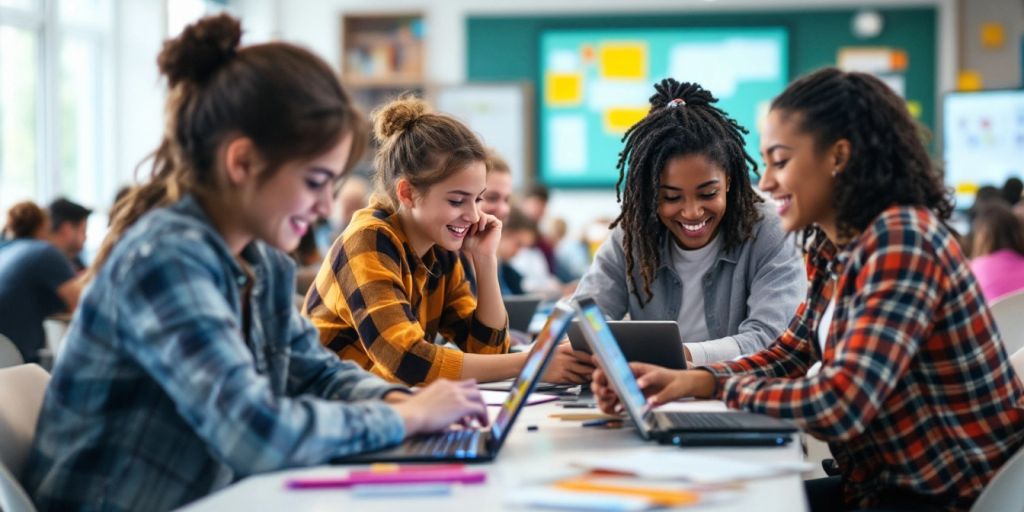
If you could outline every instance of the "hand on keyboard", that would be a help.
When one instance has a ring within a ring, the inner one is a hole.
[[[404,402],[391,405],[405,421],[406,437],[416,434],[443,431],[455,423],[465,422],[468,417],[469,424],[475,421],[485,426],[489,423],[485,404],[474,380],[455,381],[440,379],[421,389]]]

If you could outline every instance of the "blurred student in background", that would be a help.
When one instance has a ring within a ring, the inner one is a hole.
[[[973,224],[973,244],[971,266],[987,302],[991,304],[1003,297],[1024,289],[1024,224],[1005,203],[994,202],[981,207],[976,213]]]
[[[92,210],[65,198],[59,198],[50,203],[48,210],[51,225],[49,237],[50,241],[62,251],[68,259],[76,273],[84,271],[86,267],[81,258],[81,253],[86,242],[87,220],[91,214]]]
[[[744,148],[743,128],[714,104],[718,100],[696,83],[682,83],[668,77],[656,85],[648,115],[625,132],[625,146],[618,163],[622,210],[612,226],[612,234],[599,248],[589,271],[582,277],[576,294],[593,296],[605,315],[618,320],[627,315],[633,320],[677,320],[686,359],[698,364],[730,359],[766,348],[784,329],[798,305],[806,287],[805,271],[794,242],[786,237],[777,214],[754,190],[749,177],[756,165]]]
[[[65,253],[49,241],[51,223],[45,211],[31,201],[16,204],[9,209],[4,227],[5,240],[0,243],[0,327],[0,333],[14,342],[26,362],[39,363],[39,350],[47,346],[43,322],[50,315],[63,312],[73,312],[77,305],[82,287]]]

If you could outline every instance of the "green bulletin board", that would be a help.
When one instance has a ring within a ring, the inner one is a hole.
[[[539,16],[504,15],[474,15],[467,18],[466,73],[469,82],[510,81],[527,81],[534,84],[537,112],[531,125],[531,135],[537,148],[535,170],[542,166],[541,144],[544,70],[541,45],[545,34],[555,31],[598,31],[614,29],[626,31],[688,30],[721,27],[756,29],[767,27],[784,27],[788,38],[787,67],[789,80],[822,67],[836,65],[838,53],[842,48],[864,46],[887,47],[906,51],[909,63],[904,73],[906,100],[917,102],[921,107],[919,120],[929,129],[935,130],[937,58],[936,44],[938,15],[935,6],[878,8],[885,20],[885,28],[878,37],[868,40],[859,39],[851,31],[851,20],[858,10],[854,8],[728,12],[684,12],[677,9],[655,14],[601,14],[579,13],[571,15]],[[613,169],[622,144],[616,141],[609,150],[614,154],[605,169]],[[652,80],[642,98],[644,102],[653,93]],[[575,186],[588,186],[586,180],[579,180]],[[590,187],[608,187],[591,182]],[[546,183],[546,179],[538,173],[538,177]]]
[[[621,138],[628,128],[644,117],[649,107],[648,98],[654,93],[653,84],[666,77],[699,83],[720,100],[717,105],[752,132],[745,138],[750,155],[757,155],[758,143],[755,123],[761,113],[766,112],[771,99],[783,90],[788,80],[787,31],[780,27],[744,27],[637,30],[553,30],[542,33],[540,41],[542,73],[539,128],[540,150],[539,170],[542,181],[551,186],[608,186],[614,184],[618,176],[615,164],[622,147]]]

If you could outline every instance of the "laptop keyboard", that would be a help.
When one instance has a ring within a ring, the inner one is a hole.
[[[745,422],[731,416],[746,416],[741,414],[729,413],[671,412],[660,412],[671,426],[678,428],[717,430],[739,429],[750,425]]]
[[[454,430],[434,435],[419,437],[412,440],[409,445],[409,451],[416,455],[439,456],[453,456],[457,458],[476,458],[481,431],[476,429],[467,430]]]

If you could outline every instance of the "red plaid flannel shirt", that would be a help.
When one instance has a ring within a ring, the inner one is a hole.
[[[951,509],[967,509],[996,471],[1024,442],[1024,388],[1010,365],[992,317],[959,246],[948,229],[927,209],[893,206],[886,210],[840,254],[827,239],[818,241],[808,254],[809,292],[786,331],[770,348],[740,359],[706,367],[718,376],[718,394],[730,407],[794,420],[807,432],[828,442],[844,476],[844,499],[849,505],[873,506],[882,490],[910,491]],[[837,300],[823,355],[817,341],[817,325],[834,293]],[[818,375],[806,377],[807,369],[819,359],[823,364]]]

